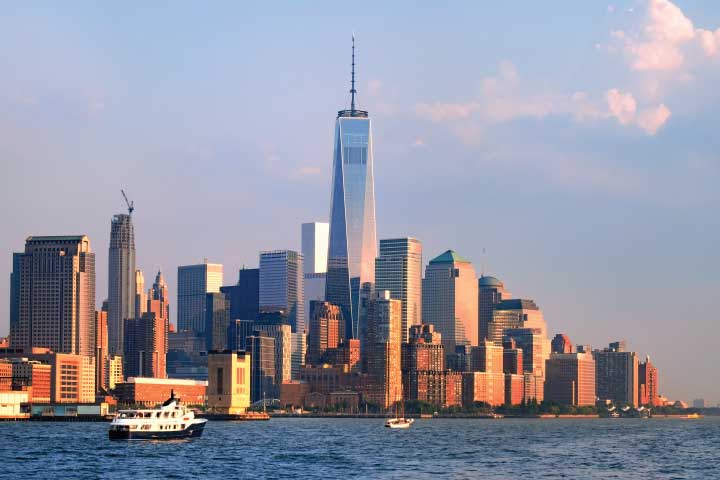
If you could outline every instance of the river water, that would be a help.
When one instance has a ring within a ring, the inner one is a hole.
[[[201,439],[175,442],[111,441],[107,439],[108,423],[0,422],[0,478],[34,478],[45,479],[90,478],[132,479],[151,478],[539,478],[632,478],[645,479],[720,478],[720,417],[691,420],[673,419],[439,419],[419,420],[408,430],[384,429],[382,419],[275,418],[267,422],[209,422]]]

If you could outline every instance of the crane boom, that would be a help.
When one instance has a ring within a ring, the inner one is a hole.
[[[128,208],[128,212],[131,216],[134,209],[134,201],[132,202],[128,200],[128,198],[123,189],[121,189],[121,192],[127,205]]]

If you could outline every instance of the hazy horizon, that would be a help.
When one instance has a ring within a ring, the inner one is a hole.
[[[181,2],[121,6],[79,2],[63,6],[49,2],[5,5],[0,24],[0,70],[0,159],[3,167],[0,252],[0,336],[7,335],[12,252],[21,252],[28,235],[88,234],[96,255],[97,307],[107,295],[107,252],[112,214],[127,213],[120,188],[133,200],[137,261],[148,288],[160,268],[168,281],[173,322],[177,304],[176,267],[208,260],[225,265],[224,284],[235,284],[240,266],[257,266],[259,250],[300,249],[300,224],[329,219],[334,116],[349,104],[350,37],[356,34],[359,107],[369,111],[373,124],[378,239],[413,235],[423,243],[423,264],[449,248],[472,261],[477,272],[499,277],[516,297],[535,299],[544,313],[550,334],[567,333],[572,342],[601,347],[620,339],[659,368],[660,393],[672,399],[720,401],[716,369],[720,329],[714,300],[720,285],[718,275],[720,140],[715,131],[720,102],[720,10],[702,1],[643,0],[623,2],[565,0],[540,4],[456,3],[453,8],[411,3],[367,3],[361,11],[345,11],[329,1],[306,6],[281,3],[199,5]]]

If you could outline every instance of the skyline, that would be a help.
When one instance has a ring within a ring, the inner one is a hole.
[[[568,51],[562,74],[574,77],[585,66],[592,74],[609,65],[616,77],[580,78],[581,87],[553,77],[540,60],[521,56],[511,36],[504,32],[507,43],[470,66],[463,53],[444,55],[443,47],[465,38],[458,32],[444,32],[450,40],[417,35],[406,39],[406,24],[391,37],[363,17],[343,20],[327,31],[290,32],[306,41],[289,44],[257,31],[253,49],[241,49],[226,29],[193,50],[194,37],[173,37],[177,44],[149,35],[153,25],[142,23],[137,32],[122,15],[114,31],[127,45],[99,35],[97,46],[82,44],[81,38],[115,17],[89,7],[76,17],[50,7],[11,7],[1,35],[26,42],[26,59],[11,51],[0,60],[3,69],[14,74],[0,82],[5,92],[0,151],[10,174],[4,177],[2,221],[4,225],[0,308],[7,312],[12,252],[19,252],[28,235],[88,234],[97,255],[97,306],[104,299],[110,217],[125,211],[120,187],[133,199],[138,267],[150,276],[160,269],[169,281],[171,304],[177,303],[176,267],[208,259],[225,265],[227,284],[234,284],[239,266],[256,266],[260,250],[300,249],[300,223],[329,220],[332,114],[346,106],[347,48],[353,21],[369,26],[358,34],[359,106],[374,113],[378,239],[413,236],[425,244],[424,263],[450,248],[472,261],[476,271],[499,277],[518,298],[534,298],[547,317],[550,333],[566,332],[574,342],[601,346],[620,338],[642,356],[649,353],[661,371],[661,392],[671,397],[720,399],[719,388],[702,384],[715,373],[713,294],[719,288],[717,255],[712,249],[720,235],[713,209],[717,207],[718,141],[712,138],[711,123],[718,93],[707,90],[718,73],[718,56],[685,56],[680,65],[663,65],[655,100],[633,88],[633,76],[649,76],[658,70],[602,49],[610,44],[633,55],[642,50],[616,32],[641,35],[658,19],[640,9],[666,3],[654,1],[615,6],[611,13],[606,3],[557,7],[567,14],[603,19]],[[719,15],[697,2],[676,2],[696,29],[716,29]],[[533,5],[517,19],[525,41],[540,29],[545,50],[561,47],[551,31],[529,26]],[[201,74],[181,68],[182,60],[211,70],[217,87],[182,91],[184,86],[203,85]],[[9,23],[29,13],[40,14],[33,39]],[[504,8],[467,6],[468,22],[485,12],[503,20],[509,14]],[[653,131],[644,113],[662,105],[673,113]],[[143,38],[156,41],[146,60],[127,57]],[[220,62],[220,53],[245,53],[239,67]],[[695,75],[693,89],[678,85],[666,75]],[[444,12],[421,6],[412,16],[428,22],[429,11],[442,17]],[[694,42],[695,30],[660,40]],[[103,47],[118,55],[119,69],[104,61]],[[278,111],[294,129],[275,130]],[[282,90],[277,75],[303,88]],[[162,13],[161,7],[149,7],[148,23]],[[180,26],[190,21],[189,12],[178,8]],[[159,70],[167,66],[178,75],[173,82]],[[7,333],[7,314],[0,316],[0,336]],[[52,70],[50,66],[65,60],[74,68]],[[249,18],[268,18],[259,6]],[[220,94],[234,93],[226,108]],[[144,63],[152,59],[161,62],[154,70]],[[53,51],[55,59],[32,56]],[[254,91],[268,81],[265,95]],[[508,101],[522,99],[527,109]],[[348,40],[329,45],[329,38]],[[187,101],[187,111],[174,104]]]

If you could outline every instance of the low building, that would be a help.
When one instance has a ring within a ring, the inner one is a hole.
[[[595,362],[590,353],[553,353],[546,362],[546,376],[544,390],[544,399],[561,405],[580,406],[591,406],[596,404],[595,375]]]
[[[27,358],[20,358],[11,360],[12,370],[12,382],[14,390],[19,390],[25,387],[31,387],[29,390],[30,394],[29,403],[50,403],[52,400],[52,366],[35,360],[30,360]]]
[[[462,375],[460,372],[446,371],[412,371],[407,374],[408,383],[406,399],[410,400],[414,400],[426,402],[437,406],[441,408],[445,408],[453,406],[460,406],[462,403]]]
[[[467,407],[473,406],[477,403],[485,403],[491,406],[497,406],[505,404],[505,375],[502,373],[478,372],[464,372],[462,389],[463,395],[463,405]]]
[[[19,390],[14,391],[0,391],[0,419],[13,419],[28,418],[29,414],[27,407],[29,400],[29,392],[26,390]]]
[[[327,400],[328,404],[332,405],[345,411],[353,411],[357,412],[359,409],[361,394],[357,392],[347,390],[345,391],[340,391],[332,392],[328,395]]]
[[[310,392],[310,385],[306,382],[298,380],[294,380],[292,381],[284,382],[280,387],[280,404],[283,406],[304,406],[306,397]]]
[[[250,397],[251,365],[249,353],[225,350],[221,352],[208,352],[208,375],[207,406],[209,411],[220,414],[233,415],[245,413],[250,405]]]
[[[151,407],[158,405],[168,399],[173,391],[184,405],[205,405],[208,382],[204,381],[177,379],[164,379],[141,377],[132,377],[116,386],[115,393],[120,404],[129,405],[140,405]]]

